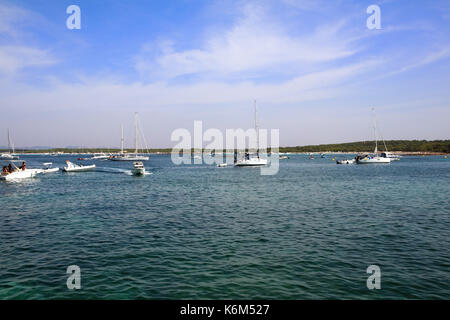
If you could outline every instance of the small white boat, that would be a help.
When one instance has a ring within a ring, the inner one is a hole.
[[[41,169],[39,173],[47,173],[58,172],[59,170],[59,168],[52,168],[52,162],[45,162],[47,163],[43,163],[43,169]]]
[[[356,163],[356,159],[345,159],[343,160],[337,160],[336,163],[339,164],[352,164]]]
[[[0,180],[15,180],[27,178],[31,178],[38,174],[40,170],[38,169],[24,169],[26,170],[17,169],[17,170],[11,173],[4,173],[2,172],[0,176]]]
[[[279,157],[279,160],[282,160],[289,159],[289,157],[285,155],[283,155]]]
[[[93,170],[96,166],[95,164],[89,165],[78,165],[66,160],[66,162],[67,166],[63,168],[63,171],[66,172],[80,172]]]
[[[110,156],[104,153],[96,153],[88,160],[95,160],[108,159]]]
[[[134,162],[133,165],[132,174],[136,176],[146,175],[146,171],[144,166],[142,162]]]
[[[227,167],[227,163],[220,163],[216,165],[218,166],[216,167]]]

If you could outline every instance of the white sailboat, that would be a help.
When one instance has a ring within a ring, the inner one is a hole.
[[[123,125],[121,128],[121,152],[119,155],[113,156],[109,160],[116,161],[145,161],[149,160],[149,156],[143,156],[138,154],[138,148],[139,144],[138,144],[140,129],[139,130],[138,115],[136,111],[135,113],[135,120],[134,124],[135,128],[135,150],[134,154],[129,154],[124,151],[123,142],[124,141],[123,136]],[[145,141],[145,136],[144,139]]]
[[[360,155],[356,157],[356,163],[359,164],[383,164],[390,163],[391,159],[387,157],[380,156],[379,152],[378,151],[378,146],[377,131],[375,113],[374,109],[372,109],[374,116],[374,127],[375,145],[375,149],[373,154],[370,154]]]
[[[262,166],[267,165],[267,159],[264,159],[260,158],[259,153],[259,135],[257,117],[256,101],[255,99],[254,104],[255,121],[256,139],[256,154],[254,155],[250,155],[250,153],[246,151],[244,159],[235,159],[235,166],[239,167],[248,166]]]
[[[17,160],[20,158],[16,155],[15,154],[14,145],[11,141],[10,136],[9,129],[7,129],[8,148],[8,152],[6,153],[2,153],[0,156],[0,160]]]

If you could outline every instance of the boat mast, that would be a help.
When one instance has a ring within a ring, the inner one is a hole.
[[[378,145],[377,141],[376,128],[376,120],[375,111],[373,107],[372,109],[373,113],[374,125],[374,133],[376,146],[375,147],[374,153],[377,155],[378,155],[378,150],[377,145]]]
[[[135,113],[135,124],[134,122],[135,128],[135,154],[139,153],[138,152],[138,139],[137,122],[137,117],[138,113],[136,111]]]
[[[9,127],[7,130],[8,145],[8,149],[11,154],[11,144],[10,140]]]
[[[256,99],[254,101],[254,112],[255,122],[256,140],[256,145],[257,155],[259,158],[259,134],[258,129],[257,116]]]
[[[121,154],[125,153],[124,152],[124,145],[123,130],[123,123],[121,126]]]

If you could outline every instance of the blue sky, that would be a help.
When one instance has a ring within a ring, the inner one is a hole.
[[[1,139],[1,132],[10,127],[16,146],[48,145],[53,146],[82,145],[87,147],[119,145],[121,123],[125,126],[126,144],[131,145],[133,112],[138,111],[150,147],[170,147],[170,133],[177,128],[192,129],[194,120],[203,120],[205,128],[247,128],[252,126],[252,101],[257,99],[261,128],[280,128],[280,144],[286,146],[367,140],[372,139],[371,108],[375,107],[383,136],[387,139],[450,139],[450,1],[279,0],[275,1],[99,1],[0,0],[0,104],[3,115],[0,119],[0,145],[6,144],[6,135]],[[73,3],[81,7],[81,30],[66,29],[66,8]],[[366,7],[375,3],[381,7],[381,30],[368,30]]]

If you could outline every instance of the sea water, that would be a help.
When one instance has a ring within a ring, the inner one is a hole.
[[[173,165],[169,155],[153,155],[144,165],[151,174],[144,177],[130,176],[131,162],[95,161],[97,171],[74,173],[53,173],[17,182],[0,182],[0,299],[356,299],[450,299],[450,161],[441,156],[429,157],[405,157],[388,165],[336,165],[331,156],[311,160],[306,155],[291,155],[289,160],[281,160],[279,174],[272,176],[261,176],[258,168],[218,168],[214,165]],[[63,167],[65,159],[76,162],[77,156],[54,156],[24,155],[28,167],[38,167],[44,162],[53,162],[55,167]],[[381,289],[368,290],[366,282],[369,275],[366,271],[369,265],[378,265],[381,271]],[[67,268],[75,264],[81,269],[81,289],[67,289]]]

